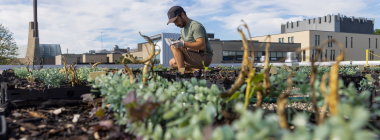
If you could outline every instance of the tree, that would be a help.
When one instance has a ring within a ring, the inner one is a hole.
[[[380,35],[380,29],[375,29],[374,32],[375,35]]]
[[[18,48],[12,36],[13,34],[9,29],[0,24],[0,65],[8,65],[17,64],[21,64],[19,60],[16,57],[17,53],[16,53]]]

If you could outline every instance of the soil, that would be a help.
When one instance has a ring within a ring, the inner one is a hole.
[[[86,102],[71,100],[51,100],[43,103],[39,103],[41,107],[17,107],[20,109],[7,109],[12,111],[8,113],[6,120],[8,128],[8,139],[54,139],[56,140],[61,139],[83,140],[90,139],[120,139],[120,138],[115,131],[111,131],[105,127],[99,126],[100,119],[94,114],[94,107],[90,104]],[[105,118],[102,120],[113,120],[113,111],[105,111]],[[17,106],[27,105],[31,106],[36,103],[27,102],[17,103]],[[75,122],[73,122],[75,115],[80,115],[79,119]],[[130,139],[134,139],[131,135],[123,134]],[[120,129],[120,127],[115,126],[116,130]],[[97,99],[94,101],[101,101],[101,99]],[[97,132],[96,129],[100,129]]]

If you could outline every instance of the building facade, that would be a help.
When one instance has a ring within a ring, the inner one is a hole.
[[[356,33],[363,34],[373,34],[374,23],[374,19],[369,19],[361,17],[352,17],[354,16],[349,17],[338,14],[339,15],[330,15],[330,14],[325,16],[316,18],[308,19],[304,19],[303,21],[289,22],[286,23],[281,25],[281,33],[289,33],[302,31],[313,30],[329,31],[334,32]]]
[[[243,45],[241,40],[210,40],[210,44],[213,50],[214,55],[212,61],[212,63],[241,63],[243,59]],[[269,54],[266,54],[265,49],[265,45],[264,43],[264,47],[260,47],[263,43],[264,42],[254,41],[253,43],[255,54],[254,60],[260,60],[260,57],[264,56],[269,55],[269,61],[272,62],[284,62],[286,55],[287,52],[294,52],[301,48],[301,44],[299,43],[271,43],[270,47],[269,48]],[[250,58],[252,53],[250,50]],[[296,58],[298,59],[298,55]]]
[[[321,42],[330,39],[334,39],[343,44],[346,54],[344,60],[362,61],[366,59],[366,49],[368,49],[375,54],[380,54],[380,35],[368,34],[347,33],[341,32],[317,31],[310,30],[308,31],[304,31],[289,33],[271,35],[272,40],[278,40],[278,43],[284,43],[282,44],[293,43],[300,43],[302,49],[308,49],[301,52],[302,62],[310,62],[311,58],[315,56],[317,52],[311,48],[317,46],[319,46]],[[322,58],[328,61],[336,61],[336,57],[344,50],[336,44],[332,43],[327,43],[323,48],[322,54]],[[259,37],[253,37],[254,40],[264,41],[266,36],[261,36]],[[376,59],[380,60],[380,58],[376,58],[371,55],[370,60]]]
[[[368,20],[365,18],[359,18],[342,16],[338,15],[329,15],[322,17],[283,24],[281,26],[281,34],[277,34],[271,35],[272,42],[283,43],[300,43],[303,50],[300,54],[301,59],[298,61],[305,62],[310,62],[313,57],[320,57],[324,61],[336,61],[337,56],[344,50],[346,53],[344,60],[348,60],[361,61],[366,60],[366,50],[368,50],[375,54],[380,54],[380,50],[378,50],[380,38],[380,35],[373,35],[374,19]],[[337,44],[331,43],[327,43],[323,48],[323,50],[319,56],[316,56],[318,51],[312,48],[318,46],[324,41],[334,39],[343,44],[344,48],[340,48]],[[251,37],[252,40],[264,41],[266,36]],[[375,57],[374,55],[370,55],[369,59],[371,60],[380,59]]]
[[[210,44],[214,54],[211,63],[215,64],[216,63],[241,63],[243,54],[243,48],[242,50],[243,45],[241,40],[224,40],[214,39],[214,34],[208,34]],[[163,43],[161,40],[167,38],[176,39],[180,37],[180,34],[168,33],[163,33],[150,37],[157,43],[156,50],[161,50],[161,53],[156,57],[155,62],[158,64],[169,64],[170,59],[172,59],[173,55],[171,51],[170,46],[166,44],[166,42]],[[294,52],[302,47],[300,43],[271,43],[271,47],[269,49],[269,58],[270,62],[283,62],[287,52]],[[149,43],[140,43],[135,51],[130,52],[132,55],[137,57],[137,59],[141,59],[145,58],[149,56],[149,52],[151,52],[151,47]],[[255,60],[260,60],[260,57],[266,55],[264,47],[259,47],[263,42],[253,41],[255,52]],[[158,37],[162,37],[161,39],[157,40]]]

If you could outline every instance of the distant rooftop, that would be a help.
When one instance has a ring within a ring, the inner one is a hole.
[[[357,33],[364,34],[373,34],[374,26],[374,18],[371,19],[362,17],[356,17],[352,16],[348,17],[345,15],[339,15],[341,14],[336,15],[332,14],[332,15],[328,14],[328,15],[321,17],[314,18],[304,19],[301,21],[297,21],[293,22],[293,21],[282,24],[281,25],[281,33],[288,33],[301,31],[312,30],[330,31],[335,32]]]

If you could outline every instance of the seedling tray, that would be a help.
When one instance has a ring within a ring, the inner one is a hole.
[[[0,139],[3,140],[7,139],[7,128],[6,121],[4,115],[0,115]]]
[[[1,102],[2,104],[8,102],[17,101],[22,100],[20,101],[32,100],[36,100],[57,99],[80,99],[83,94],[91,93],[91,86],[83,86],[64,88],[55,88],[39,90],[32,89],[9,89],[9,87],[6,82],[2,82],[4,83],[1,83]]]

